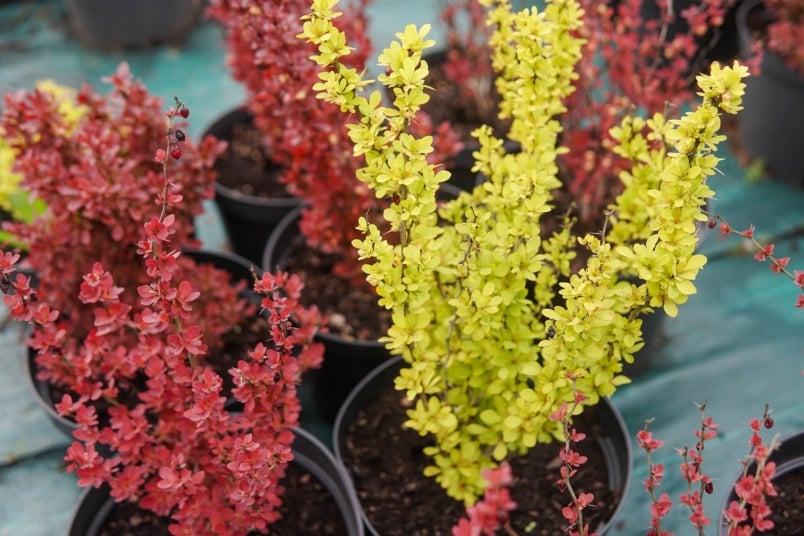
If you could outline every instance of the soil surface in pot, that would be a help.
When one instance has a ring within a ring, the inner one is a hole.
[[[770,535],[786,535],[801,534],[802,526],[804,526],[804,466],[773,479],[773,485],[777,492],[777,497],[768,497],[767,501],[772,513],[770,517],[774,524],[774,529],[763,533]]]
[[[292,197],[285,185],[279,182],[279,178],[283,172],[283,168],[275,164],[270,158],[262,143],[262,133],[251,123],[241,123],[234,126],[225,152],[216,159],[214,168],[218,174],[217,181],[228,188],[246,194],[262,198],[287,198]]]
[[[451,528],[466,513],[463,504],[450,498],[435,480],[423,476],[422,472],[429,459],[421,451],[428,443],[428,439],[411,430],[401,428],[406,417],[402,404],[403,394],[395,392],[385,392],[362,410],[346,431],[342,450],[344,463],[353,476],[361,504],[376,531],[383,536],[449,536]],[[559,491],[556,484],[559,474],[559,443],[537,445],[527,456],[510,460],[515,481],[511,489],[512,499],[520,506],[511,514],[511,527],[519,534],[553,536],[567,533],[567,524],[560,511],[569,501],[569,496]],[[587,438],[576,450],[589,458],[572,480],[576,490],[595,494],[594,504],[584,512],[591,528],[610,518],[620,500],[610,489],[603,455],[594,439],[598,434],[592,412],[586,412],[576,419],[576,429],[587,434]]]
[[[298,237],[291,247],[284,265],[284,270],[298,275],[305,285],[301,297],[302,304],[306,306],[316,305],[328,321],[327,325],[329,333],[351,340],[375,341],[386,334],[391,322],[391,312],[379,306],[376,295],[370,286],[364,285],[357,286],[335,276],[332,272],[338,256],[323,253],[306,245],[301,237]]]
[[[319,481],[297,464],[290,464],[283,483],[285,490],[282,496],[281,519],[269,527],[270,535],[296,536],[313,535],[336,536],[347,535],[347,529],[335,500],[329,492]],[[168,528],[170,520],[139,508],[135,503],[126,502],[115,505],[97,536],[170,536]],[[257,536],[260,532],[251,532],[251,536]]]

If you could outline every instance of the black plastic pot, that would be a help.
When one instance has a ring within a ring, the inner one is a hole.
[[[134,1],[112,0],[64,0],[70,26],[77,39],[84,45],[93,48],[110,51],[150,46],[162,44],[177,44],[182,42],[198,20],[204,6],[203,0],[140,0]]]
[[[381,342],[349,339],[330,333],[317,333],[316,340],[324,345],[325,349],[322,365],[319,369],[309,371],[307,375],[311,383],[314,402],[319,413],[327,422],[332,423],[341,404],[355,385],[373,369],[392,356]],[[284,268],[293,249],[305,242],[304,236],[300,233],[298,224],[303,208],[299,207],[287,215],[277,226],[269,238],[264,251],[262,266],[265,271],[272,271]],[[348,285],[333,276],[333,285]]]
[[[273,230],[282,218],[301,205],[301,201],[294,197],[267,198],[246,194],[223,185],[220,179],[214,184],[215,195],[214,201],[219,211],[225,230],[234,252],[257,264],[262,261],[262,254],[267,240]],[[250,124],[253,116],[246,109],[239,107],[223,115],[205,130],[202,136],[211,135],[221,140],[230,141],[237,125]]]
[[[336,501],[346,526],[348,536],[362,536],[365,530],[361,523],[357,498],[348,475],[322,443],[309,433],[296,427],[293,447],[294,459],[292,463],[300,466],[323,484]],[[114,500],[110,498],[107,487],[88,489],[82,496],[73,514],[69,530],[67,536],[96,536],[103,523],[115,505]]]
[[[794,473],[800,474],[797,478],[804,479],[804,430],[783,438],[778,449],[771,453],[769,460],[775,462],[776,466],[775,479]],[[721,506],[721,512],[727,510],[730,503],[739,499],[733,488]],[[728,536],[728,525],[721,515],[718,530],[718,536]],[[754,474],[756,470],[756,465],[753,461],[747,468],[747,474]],[[742,468],[732,482],[736,483],[743,473]],[[790,497],[790,500],[802,502],[804,497]]]
[[[28,346],[26,362],[29,384],[37,402],[57,429],[71,439],[76,426],[75,422],[60,415],[55,409],[56,400],[52,397],[49,383],[37,378],[36,357],[36,352]],[[254,266],[245,259],[237,255],[227,252],[200,250],[187,250],[183,253],[192,258],[199,264],[211,264],[229,273],[234,283],[241,281],[246,281],[246,288],[251,288],[253,280],[252,268],[257,275],[261,274],[260,266]],[[236,405],[233,399],[226,404],[229,409],[235,409]]]
[[[747,78],[743,107],[738,117],[739,123],[740,143],[751,158],[759,160],[770,176],[799,188],[804,187],[804,160],[801,141],[804,137],[804,76],[792,70],[781,57],[765,50],[762,58],[760,75]],[[748,54],[753,38],[748,18],[764,9],[761,0],[745,0],[738,10],[737,21],[744,51]]]
[[[622,416],[608,399],[601,399],[600,403],[586,411],[593,411],[604,432],[598,440],[599,447],[603,453],[609,478],[609,488],[616,491],[619,497],[625,496],[630,479],[632,456],[630,438]],[[333,430],[333,446],[336,460],[344,467],[345,440],[346,432],[350,424],[365,405],[382,393],[394,388],[393,383],[403,364],[402,358],[397,357],[387,361],[368,374],[351,392],[337,414]],[[380,536],[371,523],[361,508],[361,515],[366,526],[367,534]],[[599,534],[603,534],[609,525],[606,523],[593,529]],[[622,500],[619,505],[609,521],[615,518],[622,505]],[[377,449],[382,449],[383,445],[378,445]]]

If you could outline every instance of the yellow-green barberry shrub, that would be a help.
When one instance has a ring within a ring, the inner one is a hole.
[[[694,254],[696,221],[701,219],[700,207],[712,193],[704,182],[717,160],[712,153],[722,137],[716,135],[720,110],[732,113],[740,106],[744,68],[717,68],[700,80],[704,98],[701,107],[675,122],[653,117],[649,143],[638,140],[646,126],[644,120],[626,119],[620,130],[618,151],[635,161],[634,169],[624,177],[626,190],[600,234],[574,237],[569,225],[544,237],[542,219],[553,207],[553,191],[560,186],[555,156],[569,149],[557,146],[562,99],[570,93],[582,43],[575,35],[584,14],[575,0],[551,0],[542,11],[533,8],[514,13],[507,0],[486,0],[497,85],[502,98],[500,117],[512,120],[508,138],[521,146],[521,152],[510,154],[486,126],[477,130],[477,168],[488,180],[437,210],[436,191],[449,173],[426,162],[433,140],[413,137],[408,130],[418,108],[428,100],[425,83],[428,70],[421,53],[435,43],[425,38],[429,27],[408,26],[378,58],[385,73],[377,79],[394,93],[392,106],[383,106],[380,91],[366,92],[369,81],[339,60],[349,53],[346,37],[332,25],[336,0],[315,0],[301,36],[316,44],[320,53],[312,58],[325,69],[315,91],[357,119],[349,128],[356,154],[366,158],[358,176],[380,196],[394,200],[384,214],[391,234],[362,219],[358,224],[366,238],[354,242],[369,281],[377,288],[380,304],[393,311],[393,325],[383,342],[406,362],[395,384],[413,403],[405,425],[433,439],[426,451],[433,461],[424,471],[440,483],[449,495],[471,505],[483,491],[482,470],[562,435],[560,424],[549,420],[554,411],[573,400],[575,389],[587,397],[584,405],[594,404],[627,381],[621,369],[642,346],[640,314],[660,307],[673,317],[695,288],[691,283],[706,258]],[[586,265],[575,273],[569,269],[578,243],[591,253]]]

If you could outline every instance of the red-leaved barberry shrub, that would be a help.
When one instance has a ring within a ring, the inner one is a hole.
[[[160,162],[155,162],[154,142],[165,135],[165,119],[161,100],[151,95],[143,84],[133,79],[126,64],[121,64],[116,73],[104,80],[112,85],[108,94],[100,95],[87,85],[77,94],[77,102],[87,111],[73,124],[68,124],[59,112],[59,101],[48,93],[37,90],[6,95],[0,125],[8,144],[16,150],[15,172],[22,174],[21,187],[46,203],[48,211],[30,223],[3,224],[30,247],[28,261],[37,274],[40,294],[72,326],[67,336],[81,341],[91,329],[94,321],[93,309],[78,303],[76,299],[85,274],[90,273],[95,262],[100,261],[114,272],[119,285],[131,293],[146,276],[138,266],[136,250],[131,247],[139,239],[142,227],[163,195],[181,196],[182,204],[176,210],[174,243],[179,247],[194,247],[192,218],[203,210],[202,201],[211,197],[214,178],[212,163],[224,147],[210,138],[196,144],[185,137],[179,124],[172,131],[175,147],[181,147],[184,157],[171,164],[170,189],[165,193]]]
[[[444,74],[456,86],[458,98],[450,104],[456,116],[470,125],[490,124],[498,131],[502,128],[497,118],[497,102],[499,98],[495,91],[494,82],[496,75],[490,61],[488,44],[492,28],[486,25],[486,9],[476,0],[449,0],[445,2],[438,16],[445,28],[446,44],[444,52],[445,58],[443,66]]]
[[[211,0],[208,14],[221,23],[226,31],[227,61],[234,78],[244,84],[248,93],[247,107],[253,115],[271,159],[285,170],[280,178],[292,194],[304,200],[306,206],[299,226],[309,246],[338,257],[334,273],[358,285],[367,286],[352,245],[353,240],[361,237],[355,226],[360,217],[380,218],[385,205],[355,176],[362,160],[353,155],[353,145],[348,136],[347,119],[337,106],[316,97],[313,87],[320,82],[320,67],[309,58],[317,53],[314,46],[297,37],[302,32],[303,16],[309,12],[310,4],[307,0]],[[367,34],[368,22],[365,9],[370,0],[361,0],[350,5],[336,23],[349,37],[354,51],[345,61],[361,71],[373,49]],[[447,126],[433,126],[424,116],[415,122],[422,131],[436,135],[437,153],[432,157],[441,161],[460,148]]]
[[[15,171],[22,175],[21,186],[45,203],[47,210],[32,221],[5,224],[29,247],[28,261],[36,274],[41,319],[52,318],[49,330],[34,330],[29,344],[35,352],[38,378],[74,395],[115,399],[135,381],[135,374],[123,349],[102,359],[96,353],[98,331],[113,330],[126,314],[141,315],[156,297],[139,295],[137,289],[165,264],[175,265],[181,278],[190,280],[195,288],[208,288],[194,310],[194,323],[216,351],[224,334],[235,328],[244,314],[250,314],[249,303],[238,296],[239,289],[221,283],[229,276],[209,265],[198,266],[188,257],[170,256],[160,260],[148,259],[148,272],[143,271],[135,245],[156,209],[169,200],[173,205],[171,240],[175,249],[197,246],[192,221],[203,209],[202,202],[212,196],[213,162],[225,145],[210,137],[196,144],[185,135],[181,123],[167,125],[162,100],[150,94],[144,85],[133,78],[125,62],[106,80],[112,87],[104,96],[85,85],[75,99],[85,112],[76,122],[67,124],[59,111],[59,103],[52,95],[37,90],[6,95],[1,124],[8,144],[16,149]],[[113,293],[121,293],[118,304],[99,318],[93,304]],[[89,352],[85,359],[67,359],[47,349],[56,342],[70,352]],[[99,390],[97,382],[115,376],[119,380]],[[18,296],[9,296],[6,303],[13,309],[21,306]],[[114,275],[115,287],[98,267],[98,263]],[[168,157],[177,146],[183,150],[180,159]],[[161,149],[154,146],[167,135],[168,143]],[[187,109],[184,105],[167,113],[173,115]],[[162,174],[169,160],[170,180]]]
[[[300,409],[296,388],[305,369],[321,364],[322,348],[311,342],[319,322],[318,311],[298,306],[301,284],[296,276],[265,274],[254,282],[254,291],[262,296],[261,307],[266,324],[265,341],[257,343],[230,371],[235,387],[225,394],[222,377],[208,363],[213,336],[204,328],[204,315],[228,304],[216,301],[225,297],[214,288],[226,286],[220,278],[195,281],[180,265],[181,254],[176,248],[183,197],[175,193],[168,171],[170,151],[175,133],[170,121],[186,109],[179,101],[168,113],[166,148],[155,152],[162,184],[155,197],[160,204],[151,206],[137,243],[127,245],[136,253],[133,265],[119,268],[126,276],[128,287],[117,286],[120,280],[103,262],[96,262],[85,276],[76,299],[93,309],[94,323],[80,345],[63,336],[68,325],[60,311],[47,303],[43,289],[32,290],[28,276],[13,273],[18,254],[4,253],[0,258],[4,297],[13,317],[32,324],[32,346],[60,361],[95,370],[85,392],[66,393],[57,406],[58,413],[76,420],[75,440],[66,453],[67,469],[77,474],[79,486],[109,485],[115,501],[130,500],[160,515],[172,518],[171,535],[245,535],[254,530],[262,531],[279,517],[283,475],[292,456],[293,426],[297,426]],[[230,412],[223,406],[228,397],[241,403],[242,411]],[[102,415],[97,408],[100,396],[109,408]],[[128,383],[128,394],[118,387]]]

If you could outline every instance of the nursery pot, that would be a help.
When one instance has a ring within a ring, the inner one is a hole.
[[[392,356],[378,340],[349,339],[332,333],[321,333],[316,334],[316,341],[322,343],[325,349],[322,365],[319,369],[309,371],[307,375],[312,386],[313,400],[320,415],[330,424],[334,421],[338,409],[349,393],[359,381],[378,365]],[[299,222],[303,208],[299,207],[287,215],[277,226],[269,238],[264,251],[262,266],[265,271],[284,269],[293,250],[306,242],[299,230]],[[348,292],[348,283],[332,275],[332,285],[344,285],[344,292]]]
[[[406,474],[416,474],[418,479],[427,480],[416,467],[423,456],[419,446],[412,448],[402,444],[390,443],[377,444],[373,452],[364,456],[381,462],[373,467],[358,467],[367,461],[351,451],[355,445],[349,438],[349,428],[356,420],[365,420],[378,436],[380,429],[397,420],[401,423],[405,418],[403,414],[392,418],[384,412],[373,412],[379,408],[371,404],[395,391],[393,384],[404,362],[398,357],[387,361],[375,369],[356,386],[338,412],[333,431],[333,445],[336,458],[352,476],[361,504],[361,513],[369,535],[386,535],[375,525],[386,516],[382,508],[390,503],[373,502],[372,497],[386,492],[380,485],[368,485],[367,472],[392,473],[397,468]],[[606,482],[602,485],[608,489],[613,502],[604,519],[590,527],[599,534],[603,534],[619,510],[630,480],[631,462],[630,439],[622,417],[609,400],[601,399],[600,403],[586,410],[594,424],[595,433],[587,433],[587,441],[594,441],[600,464],[605,466]],[[430,484],[438,488],[439,498],[433,497],[418,499],[419,488],[397,500],[404,505],[405,523],[410,522],[417,527],[397,527],[401,531],[394,534],[419,534],[415,529],[430,530],[433,525],[422,526],[417,518],[422,515],[422,510],[439,509],[434,516],[440,522],[451,523],[449,517],[455,514],[453,505],[442,509],[440,496],[446,497],[446,493],[434,481]],[[564,505],[569,501],[568,496],[552,497],[537,494],[531,505],[517,501],[516,484],[511,489],[512,497],[522,511],[539,510],[545,508],[553,508],[552,503]],[[536,486],[538,481],[549,483],[551,494],[558,476],[558,467],[545,468],[545,474],[535,475],[528,479],[526,487]],[[552,462],[557,458],[560,446],[554,443],[546,446],[538,445],[525,457],[529,458],[540,448],[550,448],[546,460]],[[458,516],[464,515],[464,506],[455,502],[458,508]],[[407,430],[411,437],[419,437],[415,431]],[[565,533],[565,524],[554,533]],[[388,486],[402,486],[402,484],[388,481]],[[402,394],[397,392],[394,401],[398,402]],[[448,527],[443,527],[440,533],[448,533]],[[591,430],[578,427],[580,432],[587,432]],[[399,404],[399,414],[405,409]],[[517,470],[515,465],[513,471],[516,478]],[[404,486],[414,486],[407,481]]]
[[[218,209],[227,235],[233,251],[257,264],[261,262],[265,244],[270,234],[282,218],[301,204],[299,199],[288,195],[280,197],[262,197],[241,191],[235,185],[242,183],[248,183],[251,179],[245,176],[237,176],[236,172],[222,170],[220,157],[215,166],[218,176],[214,186],[215,195],[214,201]],[[231,143],[239,126],[252,124],[253,115],[242,106],[223,115],[204,131],[202,137],[208,134]],[[259,180],[276,180],[268,177]],[[262,148],[254,147],[253,151],[258,151]]]
[[[167,43],[176,44],[182,42],[197,21],[203,9],[204,4],[203,0],[137,0],[136,2],[116,0],[65,0],[65,6],[70,26],[77,39],[84,45],[93,48],[105,50],[116,50],[150,46]]]
[[[804,524],[804,461],[804,430],[783,438],[778,449],[771,453],[768,461],[773,461],[776,465],[775,475],[772,481],[780,496],[767,498],[772,512],[771,519],[776,525],[770,534],[798,534]],[[733,487],[721,507],[721,512],[725,511],[732,501],[740,501]],[[721,536],[728,536],[728,525],[722,515],[717,533]],[[747,469],[747,474],[754,474],[756,470],[756,462],[751,462]],[[742,468],[734,480],[735,483],[743,474]],[[790,512],[781,511],[789,508]]]
[[[296,427],[293,445],[294,460],[290,463],[299,467],[302,471],[311,475],[322,484],[335,502],[344,523],[347,536],[363,536],[364,528],[361,523],[356,495],[347,474],[322,443],[309,433]],[[73,514],[69,530],[68,536],[96,536],[117,503],[110,497],[108,487],[104,486],[100,488],[91,488],[84,492]],[[300,506],[307,502],[301,498],[297,502],[301,505],[291,504],[287,506]],[[296,517],[291,510],[287,514],[289,519]]]
[[[37,379],[36,351],[28,346],[26,361],[29,385],[37,402],[57,429],[71,439],[76,426],[75,422],[58,414],[54,405],[59,401],[53,399],[50,384],[46,381]],[[210,264],[229,273],[233,284],[242,281],[246,282],[247,288],[251,288],[251,283],[253,280],[252,267],[258,275],[261,271],[259,267],[255,267],[245,259],[234,254],[226,252],[199,250],[184,250],[184,254],[192,258],[199,264]],[[227,401],[227,407],[231,409],[235,407],[235,400]],[[252,299],[251,294],[247,298]]]
[[[780,57],[766,49],[762,54],[761,73],[746,80],[746,93],[743,100],[743,110],[738,114],[740,144],[750,158],[759,160],[770,176],[799,188],[804,187],[804,159],[801,141],[804,137],[804,75],[795,71]],[[753,37],[748,22],[750,16],[763,8],[760,0],[746,0],[738,9],[737,20],[744,51],[749,52]]]

